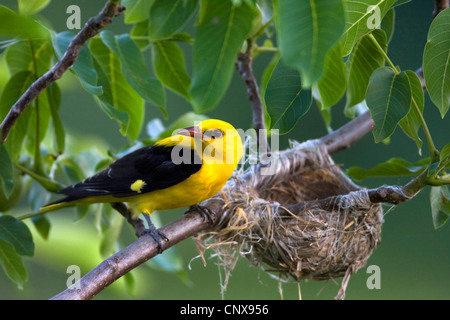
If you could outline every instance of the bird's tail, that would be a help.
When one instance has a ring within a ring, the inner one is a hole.
[[[69,200],[69,196],[65,198],[61,199],[46,205],[40,208],[39,211],[42,213],[56,210],[67,207],[75,206],[77,202]]]
[[[67,207],[70,207],[76,205],[76,203],[72,201],[66,201],[69,199],[65,198],[63,199],[62,199],[46,205],[40,208],[39,211],[26,214],[25,215],[20,217],[21,221],[22,220],[35,217],[52,211]]]

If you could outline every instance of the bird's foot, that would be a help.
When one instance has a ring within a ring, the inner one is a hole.
[[[206,219],[211,225],[214,223],[214,219],[213,218],[214,214],[208,207],[195,204],[196,205],[192,205],[188,211],[187,210],[186,214],[192,211],[193,211],[199,212],[205,222]]]
[[[162,232],[155,227],[151,221],[149,216],[148,214],[144,214],[144,216],[148,224],[148,228],[143,230],[139,236],[140,237],[145,234],[149,234],[157,244],[158,253],[162,253],[163,251],[163,241],[167,241],[169,240],[167,236]]]
[[[142,220],[138,218],[133,218],[132,212],[130,210],[124,203],[118,202],[116,203],[111,203],[111,206],[123,216],[134,229],[135,231],[136,236],[139,237],[143,234],[145,233],[145,226]]]

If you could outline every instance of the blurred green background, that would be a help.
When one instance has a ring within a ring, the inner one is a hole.
[[[385,222],[382,233],[382,241],[366,265],[378,265],[381,271],[381,289],[369,290],[366,285],[369,275],[364,267],[351,277],[347,290],[346,299],[450,299],[450,224],[434,231],[429,203],[429,187],[411,200],[395,208],[385,205]],[[1,272],[0,277],[0,299],[47,299],[65,289],[67,277],[66,269],[70,265],[79,265],[83,275],[102,261],[99,251],[100,237],[90,217],[75,223],[70,209],[49,214],[52,224],[49,240],[45,241],[37,234],[33,234],[36,244],[35,258],[24,258],[30,278],[21,291]],[[188,239],[174,247],[182,257],[181,263],[185,270],[184,277],[143,265],[132,271],[135,280],[134,293],[129,293],[122,278],[98,295],[96,299],[221,299],[220,272],[214,258],[210,258],[212,252],[206,252],[207,266],[203,266],[201,259],[190,260],[198,255],[193,241]],[[74,135],[93,136],[104,141],[116,151],[128,142],[120,134],[116,124],[104,114],[71,74],[67,73],[61,81],[63,93],[61,111],[63,121],[67,131]],[[389,49],[390,59],[401,68],[414,70],[421,66],[423,50],[433,11],[433,1],[414,0],[396,9],[395,33]],[[368,134],[350,149],[334,155],[333,159],[345,169],[355,165],[369,168],[392,157],[401,157],[412,162],[419,159],[415,144],[404,135],[400,129],[391,138],[390,144],[374,144],[372,135]],[[225,299],[281,299],[278,283],[262,271],[250,266],[246,259],[241,259],[232,274],[225,295]],[[227,94],[218,107],[206,115],[228,121],[236,127],[246,129],[251,125],[251,112],[244,83],[236,71]],[[52,3],[41,13],[58,32],[66,30],[66,8],[73,3],[80,7],[83,23],[102,8],[104,1],[75,0],[59,0]],[[308,114],[300,120],[295,129],[281,139],[281,149],[288,147],[288,138],[302,141],[324,135],[326,131],[317,108],[313,106]],[[450,118],[441,119],[438,111],[427,98],[424,112],[436,145],[439,149],[450,140]],[[168,124],[192,108],[184,99],[167,91],[168,96],[167,109],[170,118],[165,120],[158,109],[150,106],[146,108],[146,122],[156,117]],[[301,283],[302,298],[307,299],[333,299],[339,289],[340,279],[336,279],[338,283],[309,281]],[[385,184],[403,184],[407,179],[369,179],[358,183],[369,188]],[[333,115],[332,127],[337,128],[348,120],[342,114],[345,100],[331,110]],[[267,52],[255,59],[254,66],[257,79],[261,79],[262,72],[272,56]],[[282,284],[283,299],[298,299],[298,287],[296,283]],[[128,32],[129,26],[122,24],[123,18],[119,16],[108,29],[116,33]],[[158,215],[163,223],[171,222],[182,214],[184,210],[174,210]],[[134,241],[129,232],[123,232],[122,247]],[[16,0],[1,0],[2,4],[12,7],[16,6]],[[186,44],[186,61],[190,61],[190,47]],[[29,208],[23,207],[22,211],[26,212]]]

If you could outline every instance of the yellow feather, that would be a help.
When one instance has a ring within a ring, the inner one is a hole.
[[[136,191],[137,193],[141,193],[142,191],[142,189],[146,184],[147,183],[140,179],[138,180],[137,180],[132,184],[131,184],[130,188],[132,191]]]

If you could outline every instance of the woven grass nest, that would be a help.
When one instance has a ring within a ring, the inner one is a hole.
[[[262,175],[255,165],[245,171],[241,168],[216,196],[202,203],[207,206],[209,201],[220,201],[224,212],[218,224],[212,229],[198,235],[197,241],[201,248],[214,250],[226,274],[221,287],[226,288],[229,276],[240,256],[247,258],[253,265],[261,268],[280,281],[286,282],[299,281],[307,279],[324,280],[344,277],[336,299],[343,299],[350,276],[365,265],[373,250],[380,243],[383,214],[381,205],[370,203],[366,190],[354,184],[333,161],[327,152],[325,146],[315,140],[302,143],[292,142],[291,148],[273,155],[276,175]],[[315,205],[311,205],[311,201],[328,198],[337,195],[331,209],[323,209]],[[299,212],[292,212],[288,209],[290,205],[308,201],[308,206]]]

